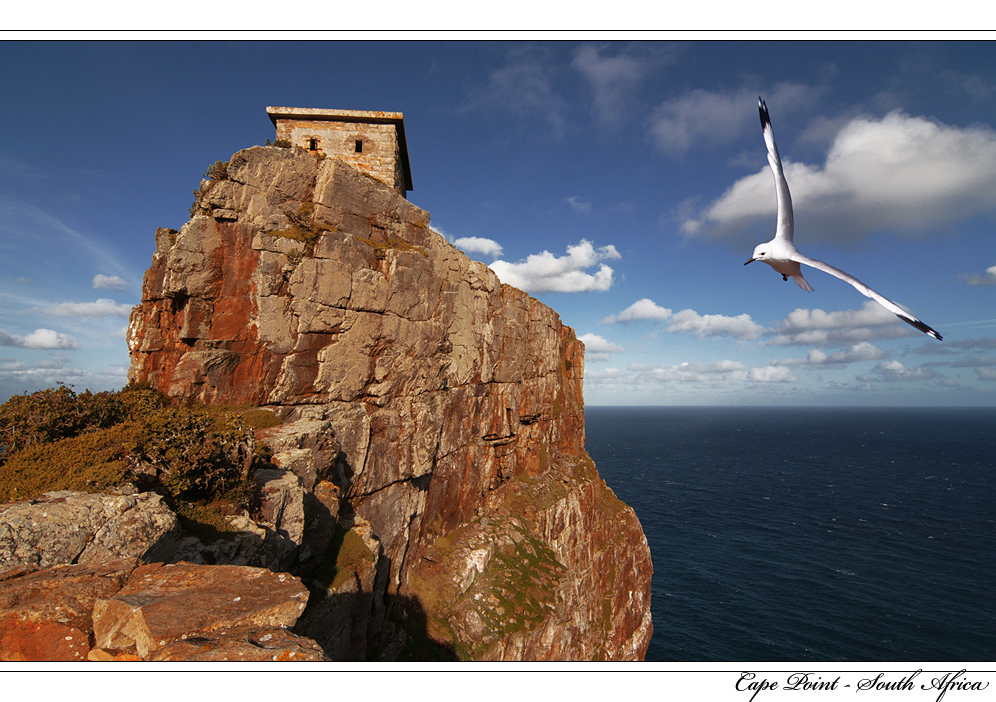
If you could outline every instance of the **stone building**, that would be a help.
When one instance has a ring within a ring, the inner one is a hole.
[[[397,112],[363,111],[310,108],[267,107],[267,113],[276,128],[276,140],[334,157],[346,162],[361,172],[389,185],[405,196],[413,187],[402,114]]]

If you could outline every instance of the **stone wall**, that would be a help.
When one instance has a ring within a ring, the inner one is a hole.
[[[392,124],[385,124],[320,120],[282,119],[277,118],[276,139],[288,141],[291,145],[310,150],[310,139],[316,140],[316,150],[339,159],[356,169],[394,188],[404,195],[406,191],[400,155],[400,148],[396,127]],[[363,151],[357,152],[356,142],[361,142]]]

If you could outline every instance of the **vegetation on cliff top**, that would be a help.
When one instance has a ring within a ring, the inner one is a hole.
[[[67,385],[13,397],[0,406],[0,501],[26,500],[53,490],[102,491],[130,482],[159,491],[192,529],[200,522],[215,529],[224,528],[224,520],[202,507],[207,502],[245,503],[250,493],[252,469],[268,458],[267,450],[255,442],[252,429],[280,423],[276,416],[267,411],[197,405],[175,406],[160,392],[147,386],[131,385],[118,392],[76,393]]]
[[[202,211],[206,212],[210,212],[210,208],[206,208],[202,206],[201,201],[215,183],[229,179],[228,168],[229,162],[225,161],[217,161],[207,168],[203,176],[204,180],[198,189],[194,190],[193,194],[195,198],[194,202],[188,210],[191,217]]]

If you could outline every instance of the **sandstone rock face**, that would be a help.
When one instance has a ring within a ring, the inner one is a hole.
[[[66,566],[30,573],[8,571],[9,576],[0,578],[0,661],[85,661],[91,649],[92,613],[95,602],[100,598],[110,596],[122,586],[139,562],[136,558],[107,564]]]
[[[0,574],[17,566],[33,565],[44,569],[59,564],[96,563],[130,557],[145,557],[150,560],[168,558],[174,549],[180,531],[175,514],[162,503],[162,497],[153,493],[141,493],[133,495],[102,495],[68,491],[44,493],[39,499],[0,506]]]
[[[203,566],[185,563],[173,564],[154,563],[137,567],[126,585],[109,598],[96,600],[93,612],[93,628],[96,646],[106,650],[134,650],[143,658],[175,642],[196,638],[225,636],[292,627],[304,609],[308,598],[308,591],[296,577],[259,568],[232,566]]]
[[[281,661],[328,660],[315,642],[290,632],[307,602],[308,592],[298,578],[257,568],[158,563],[145,565],[135,558],[96,564],[66,565],[32,572],[10,571],[0,578],[0,661],[223,660]]]
[[[583,346],[552,310],[519,290],[500,283],[491,270],[463,255],[428,227],[429,216],[390,188],[341,163],[293,149],[254,147],[233,155],[226,180],[202,185],[198,213],[179,232],[159,229],[155,256],[129,324],[130,380],[149,382],[174,397],[269,407],[288,420],[269,435],[276,465],[296,476],[258,476],[269,498],[260,519],[292,542],[301,537],[297,564],[307,561],[316,567],[313,603],[297,627],[342,658],[452,655],[480,659],[640,659],[650,639],[650,554],[638,519],[604,484],[584,450]]]

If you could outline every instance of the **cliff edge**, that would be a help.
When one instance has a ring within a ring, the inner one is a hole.
[[[650,640],[651,556],[637,516],[606,487],[584,449],[583,345],[552,309],[500,281],[485,265],[472,261],[429,228],[429,216],[388,186],[334,159],[292,148],[254,147],[239,152],[200,185],[191,220],[179,231],[158,229],[154,257],[129,324],[130,381],[150,383],[172,397],[270,408],[285,422],[256,436],[275,447],[274,464],[294,473],[310,504],[335,505],[322,513],[336,522],[334,534],[308,552],[308,509],[298,524],[300,550],[290,570],[305,564],[311,598],[295,632],[315,639],[332,659],[450,656],[478,660],[642,660]]]

